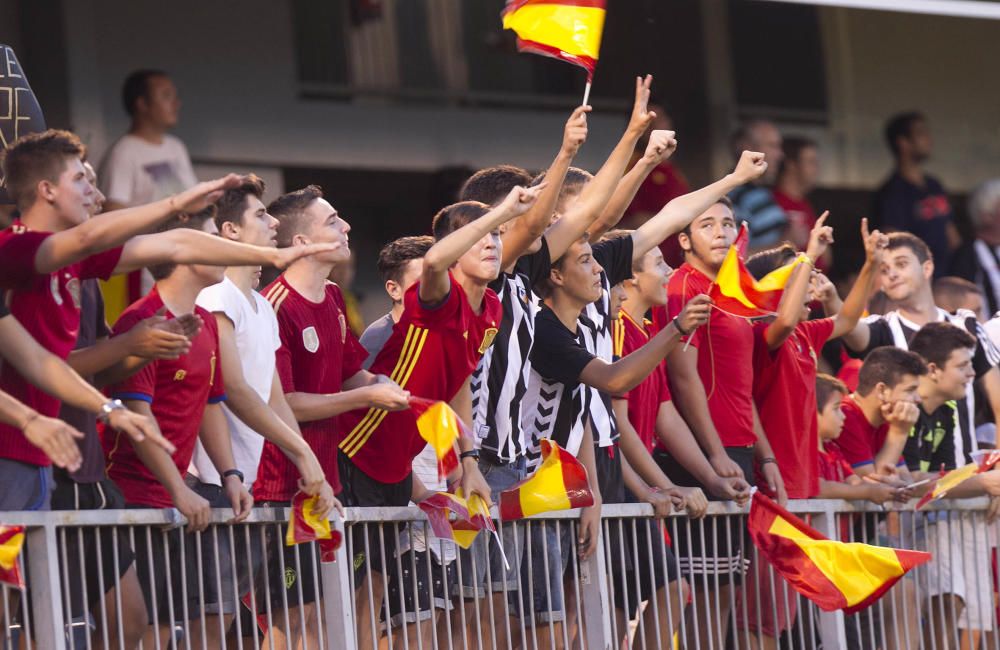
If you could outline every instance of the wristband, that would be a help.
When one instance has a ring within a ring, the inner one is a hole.
[[[229,469],[222,473],[222,478],[224,479],[229,477],[234,476],[238,477],[241,483],[245,482],[245,477],[242,471],[235,469]]]
[[[22,432],[35,420],[41,415],[36,411],[31,411],[24,421],[19,427]]]
[[[459,456],[460,461],[469,458],[474,458],[478,462],[480,458],[480,451],[477,449],[474,449],[466,451],[460,453]]]
[[[803,253],[798,256],[797,262],[805,263],[814,268],[815,268],[815,263],[807,254]]]
[[[675,316],[671,322],[680,335],[686,337],[692,333],[689,331],[685,331],[679,324],[678,320],[679,316]]]
[[[777,465],[777,460],[773,457],[767,457],[758,461],[758,465],[762,466],[769,463],[773,463]]]

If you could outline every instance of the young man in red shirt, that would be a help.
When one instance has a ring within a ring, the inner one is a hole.
[[[825,213],[810,232],[807,249],[802,258],[790,244],[756,254],[747,261],[747,268],[758,279],[798,258],[801,264],[792,272],[777,315],[773,320],[754,324],[754,401],[762,420],[768,423],[768,435],[789,498],[813,498],[819,491],[819,463],[815,390],[818,352],[827,341],[852,330],[864,311],[887,239],[878,230],[869,234],[866,220],[862,220],[861,233],[867,259],[840,313],[828,318],[808,320],[812,271],[817,261],[824,256],[833,240],[833,231],[825,222]],[[791,592],[774,594],[773,585],[787,591],[762,556],[758,565],[752,566],[748,585],[760,585],[742,591],[747,607],[737,607],[737,627],[752,631],[767,648],[775,648],[778,636],[794,622],[796,598]],[[774,603],[774,612],[758,617],[758,602]]]
[[[673,396],[679,411],[692,429],[718,474],[753,479],[755,459],[766,482],[782,503],[785,499],[783,483],[752,400],[753,371],[753,328],[747,320],[713,308],[708,326],[698,330],[669,355],[667,366]],[[717,526],[714,535],[705,535],[703,530],[679,531],[677,542],[682,568],[697,581],[701,574],[713,575],[713,584],[698,594],[697,623],[702,643],[722,632],[721,644],[726,637],[733,592],[732,585],[741,582],[745,566],[745,529],[734,523],[729,526]],[[725,257],[737,234],[737,226],[730,201],[724,197],[697,217],[680,233],[679,240],[687,261],[670,277],[667,310],[654,310],[654,323],[661,327],[678,313],[692,296],[708,292]],[[661,466],[675,484],[698,484],[675,459],[669,457]],[[706,559],[695,567],[688,558],[702,558]]]
[[[130,236],[152,228],[180,210],[197,211],[211,204],[236,176],[200,186],[152,205],[93,218],[100,227],[85,228],[95,194],[82,162],[85,149],[76,136],[64,131],[48,131],[22,137],[3,152],[3,166],[8,192],[19,208],[22,218],[0,234],[0,276],[11,290],[7,297],[10,311],[41,345],[61,359],[66,359],[76,342],[80,323],[81,281],[88,278],[101,278],[158,263],[265,264],[285,265],[303,255],[326,248],[281,251],[228,242],[207,234],[186,229],[135,237],[112,249],[91,255],[109,243],[120,244]],[[0,424],[0,459],[5,460],[5,472],[17,472],[26,486],[42,486],[51,462],[15,428]],[[60,400],[28,385],[14,368],[4,365],[0,371],[0,388],[47,417],[57,415]],[[172,452],[172,444],[152,433],[143,442],[153,441]],[[63,234],[73,228],[85,241]],[[119,403],[107,402],[106,411],[122,407]],[[59,269],[44,275],[38,269]]]
[[[276,353],[276,369],[286,400],[305,439],[314,452],[334,493],[341,493],[337,446],[344,430],[343,414],[353,409],[374,407],[394,410],[408,408],[408,393],[386,378],[361,369],[366,353],[348,326],[343,296],[339,287],[327,280],[334,267],[350,258],[349,225],[324,197],[321,187],[311,185],[276,198],[266,209],[278,222],[276,241],[280,248],[323,243],[336,246],[334,250],[297,261],[261,292],[275,310],[281,346]],[[272,610],[289,604],[288,618],[293,629],[286,630],[281,616],[271,628],[275,643],[297,644],[302,631],[298,622],[304,615],[309,636],[317,631],[315,603],[319,587],[313,579],[316,557],[273,537],[269,543],[269,585]],[[265,441],[253,493],[259,503],[288,507],[299,488],[299,471],[279,447]],[[318,638],[308,638],[311,646],[317,645]]]
[[[196,533],[207,528],[211,512],[209,502],[187,486],[184,477],[199,439],[225,481],[225,495],[235,514],[234,521],[241,521],[248,515],[253,501],[235,468],[228,428],[220,403],[226,398],[219,360],[217,325],[212,315],[194,304],[199,291],[220,281],[225,269],[215,266],[163,264],[149,269],[157,283],[149,294],[125,310],[113,329],[117,336],[162,310],[168,318],[175,314],[196,313],[205,324],[192,340],[189,352],[177,358],[152,361],[135,374],[110,388],[111,394],[133,410],[155,418],[163,435],[177,448],[171,455],[149,441],[128,441],[119,434],[106,434],[103,439],[109,476],[121,489],[128,507],[163,508],[175,507],[189,519],[189,531]],[[182,600],[186,581],[188,594],[197,594],[196,561],[181,562],[180,544],[186,544],[193,553],[195,538],[176,530],[164,537],[154,534],[150,540],[140,533],[136,537],[137,569],[146,600],[152,634],[161,634],[182,618],[186,605]],[[207,210],[197,216],[173,221],[167,228],[207,228],[217,232]],[[201,626],[189,626],[186,636],[194,642]],[[189,598],[196,612],[205,605],[196,597]],[[203,540],[203,548],[210,548],[209,541]]]

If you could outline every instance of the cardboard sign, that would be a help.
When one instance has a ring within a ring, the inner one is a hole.
[[[14,52],[10,47],[0,43],[0,147],[5,147],[23,135],[46,130],[46,126],[42,111]],[[11,202],[8,197],[0,170],[0,204],[7,204]]]

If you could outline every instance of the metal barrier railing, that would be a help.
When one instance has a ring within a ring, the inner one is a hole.
[[[828,500],[792,501],[788,507],[828,537],[933,552],[934,559],[902,580],[872,607],[852,616],[819,610],[766,567],[746,537],[746,509],[714,502],[706,519],[694,521],[680,515],[655,521],[647,504],[604,505],[595,554],[585,557],[578,555],[579,512],[569,511],[499,525],[497,537],[483,530],[469,552],[435,536],[418,508],[349,508],[346,520],[334,519],[345,540],[331,563],[314,544],[285,547],[286,508],[255,508],[247,522],[229,525],[230,511],[217,510],[207,531],[187,535],[175,510],[0,512],[0,523],[26,527],[26,544],[20,560],[28,584],[25,591],[2,588],[0,648],[330,648],[636,648],[999,648],[993,555],[997,524],[986,524],[986,499],[937,502],[926,512]]]

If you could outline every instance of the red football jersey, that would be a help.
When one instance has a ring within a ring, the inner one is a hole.
[[[121,247],[94,255],[49,275],[34,274],[34,255],[41,242],[52,233],[28,232],[23,225],[16,223],[0,234],[1,265],[5,276],[11,263],[22,266],[11,277],[20,278],[15,289],[8,293],[9,310],[41,346],[61,359],[66,359],[75,346],[80,326],[81,280],[89,278],[107,279],[113,272],[121,256]],[[7,362],[0,365],[0,388],[45,416],[57,417],[61,401],[29,383]],[[47,466],[52,463],[41,450],[29,443],[20,430],[0,423],[0,457],[40,466]],[[29,275],[24,269],[33,269]]]
[[[727,447],[744,447],[753,445],[756,441],[753,425],[752,398],[753,376],[753,329],[748,320],[725,313],[713,308],[708,324],[698,328],[691,336],[691,346],[698,349],[697,369],[706,393],[709,411],[723,445]],[[684,305],[696,295],[709,293],[711,280],[686,262],[672,275],[668,285],[668,305],[653,309],[653,320],[657,328],[662,328],[683,309]]]
[[[770,351],[764,338],[768,324],[760,323],[755,326],[754,377],[754,399],[762,422],[790,498],[812,498],[819,493],[819,473],[816,392],[817,356],[833,330],[833,318],[802,322],[776,351]]]
[[[629,420],[650,453],[657,446],[656,425],[657,417],[661,403],[671,400],[664,364],[658,364],[656,368],[638,385],[625,395],[628,402],[628,410]],[[613,339],[616,358],[625,357],[644,345],[656,332],[651,321],[644,319],[641,325],[630,317],[625,310],[621,310],[618,319],[613,322]]]
[[[281,345],[276,355],[276,369],[285,393],[335,394],[341,391],[343,382],[360,371],[367,354],[348,325],[344,300],[340,289],[335,283],[327,283],[324,301],[315,303],[301,295],[281,275],[262,292],[274,308],[278,322]],[[286,502],[294,497],[300,475],[296,467],[277,446],[270,442],[265,442],[257,478],[253,488],[256,500]],[[304,438],[316,455],[330,484],[336,493],[341,491],[337,461],[337,445],[340,439],[339,415],[321,420],[299,423]]]
[[[848,395],[843,398],[841,405],[845,418],[841,436],[835,441],[831,441],[828,446],[836,446],[842,453],[846,461],[854,468],[867,464],[874,463],[874,457],[882,447],[885,441],[888,429],[887,423],[876,428],[870,423],[859,405]]]
[[[26,288],[39,276],[35,271],[35,261],[38,250],[42,243],[53,233],[30,231],[19,222],[0,232],[0,289]]]
[[[187,354],[176,359],[154,360],[122,382],[109,388],[113,397],[124,400],[140,400],[148,402],[163,435],[177,447],[172,458],[181,476],[186,474],[194,451],[206,405],[225,400],[224,384],[219,359],[217,323],[211,313],[200,307],[195,307],[194,313],[201,317],[204,324]],[[173,506],[169,493],[140,459],[126,435],[117,431],[105,430],[103,441],[108,475],[120,488],[128,503],[160,508]],[[113,335],[119,335],[129,330],[142,320],[156,314],[164,305],[155,286],[149,294],[126,309],[113,327]],[[165,317],[173,318],[168,310]]]
[[[434,309],[422,305],[418,295],[419,283],[409,289],[404,298],[404,312],[389,338],[370,367],[371,372],[389,376],[412,395],[434,400],[451,401],[473,371],[479,359],[492,342],[502,317],[501,303],[492,289],[486,289],[480,314],[475,314],[461,285],[452,278],[448,298]],[[419,434],[413,412],[409,410],[390,412],[373,409],[352,411],[342,415],[345,435],[339,449],[358,467],[368,475],[385,484],[402,481],[411,471],[412,460],[428,444]]]

